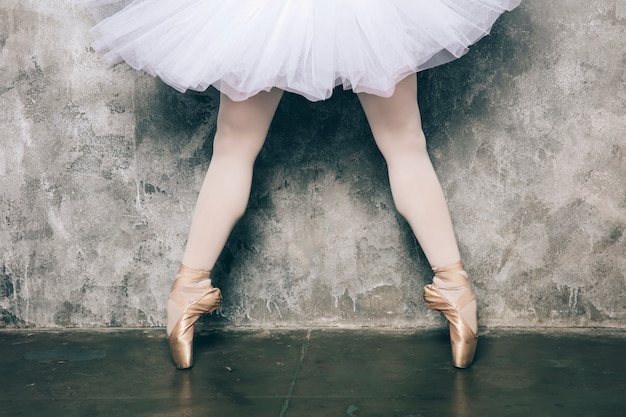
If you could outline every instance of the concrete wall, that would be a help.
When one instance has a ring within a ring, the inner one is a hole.
[[[480,323],[484,326],[625,326],[626,219],[625,0],[526,0],[519,9],[502,17],[491,33],[460,60],[420,75],[420,102],[432,157],[448,198],[463,255],[480,301]],[[179,94],[157,80],[121,65],[108,70],[89,48],[90,16],[70,0],[1,0],[0,15],[0,327],[163,326],[166,298],[180,258],[195,197],[210,157],[218,97],[215,92]],[[213,275],[226,296],[222,311],[206,323],[257,326],[373,326],[406,327],[442,325],[440,316],[427,310],[421,298],[421,287],[432,278],[427,263],[404,221],[394,212],[383,161],[375,147],[357,101],[351,93],[338,92],[330,101],[313,104],[293,95],[284,97],[259,162],[249,212],[237,227]]]

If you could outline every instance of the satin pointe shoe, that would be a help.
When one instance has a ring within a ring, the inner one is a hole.
[[[458,368],[468,368],[473,362],[477,344],[476,319],[475,296],[471,288],[469,279],[460,261],[442,268],[432,267],[435,274],[432,284],[424,286],[424,298],[427,305],[430,309],[442,312],[448,321],[452,353],[452,361],[454,366]],[[473,329],[468,322],[474,325]],[[470,305],[473,301],[474,305]]]
[[[194,324],[201,315],[213,312],[221,305],[222,297],[220,289],[212,287],[209,277],[211,271],[195,270],[181,265],[168,298],[167,312],[168,318],[168,326],[167,333],[170,350],[175,366],[179,369],[186,369],[193,366],[193,346]]]

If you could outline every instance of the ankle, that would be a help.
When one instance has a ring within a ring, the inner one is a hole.
[[[179,276],[186,277],[193,279],[206,279],[210,277],[211,270],[209,269],[199,268],[191,266],[181,263],[177,275],[177,279]]]
[[[465,272],[464,267],[461,260],[457,260],[459,261],[451,262],[444,266],[437,266],[431,265],[431,268],[435,274],[444,274],[442,275],[452,274],[458,272]]]
[[[469,284],[469,277],[460,260],[444,267],[432,267],[432,269],[435,274],[432,281],[440,288],[456,288],[470,285]]]
[[[471,292],[471,288],[467,272],[465,270],[460,260],[444,267],[431,267],[435,273],[433,280],[433,285],[439,289],[443,296],[453,302],[455,302],[469,290]]]

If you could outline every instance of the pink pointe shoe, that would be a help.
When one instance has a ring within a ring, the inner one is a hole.
[[[213,312],[221,305],[222,297],[220,289],[212,287],[209,277],[211,271],[195,270],[181,265],[168,298],[167,312],[168,318],[168,327],[167,332],[170,350],[175,366],[179,369],[186,369],[193,366],[193,346],[194,324],[201,315]]]
[[[449,327],[453,365],[458,368],[468,368],[473,362],[477,344],[476,319],[475,296],[472,290],[466,273],[460,261],[442,268],[432,267],[435,273],[434,282],[424,287],[424,298],[427,305],[430,309],[442,312],[449,323]],[[449,294],[461,294],[454,300],[449,299]],[[468,322],[474,324],[473,329]]]

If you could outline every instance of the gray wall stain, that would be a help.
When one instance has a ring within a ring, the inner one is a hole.
[[[624,151],[626,146],[625,39],[626,9],[623,1],[603,0],[588,2],[525,0],[520,8],[503,16],[491,32],[462,59],[419,75],[420,104],[431,156],[447,196],[464,259],[479,298],[479,319],[482,326],[625,326],[626,266],[626,199]],[[86,11],[70,2],[7,0],[0,7],[0,274],[0,327],[121,327],[165,325],[165,303],[182,251],[196,195],[209,162],[219,98],[217,92],[179,94],[158,80],[122,65],[107,69],[89,47],[88,29],[92,23]],[[205,325],[269,326],[379,326],[405,328],[443,325],[442,316],[427,309],[422,300],[422,286],[431,280],[430,268],[403,219],[394,211],[384,162],[375,146],[355,95],[338,90],[330,101],[315,104],[293,95],[284,96],[257,165],[248,213],[236,227],[212,275],[226,296],[219,314],[202,319]]]

